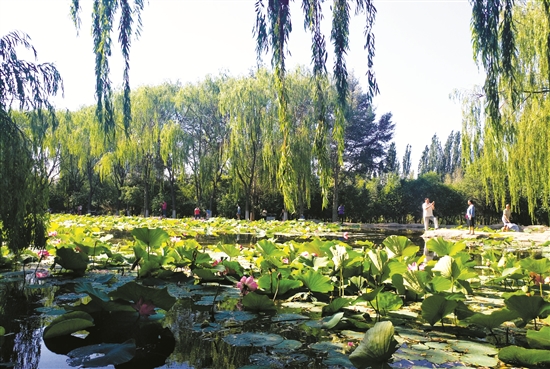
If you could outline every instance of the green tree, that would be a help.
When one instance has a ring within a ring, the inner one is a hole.
[[[518,2],[512,0],[500,1],[472,0],[472,27],[474,54],[487,75],[483,89],[457,95],[462,102],[465,121],[463,132],[463,157],[468,167],[480,166],[480,173],[487,195],[493,195],[496,207],[502,209],[509,195],[513,207],[517,207],[522,196],[527,197],[529,213],[533,219],[538,206],[548,210],[550,206],[550,160],[550,122],[547,118],[550,107],[548,98],[550,79],[550,0]]]
[[[48,101],[48,97],[55,94],[62,89],[62,81],[59,73],[53,64],[48,63],[38,64],[19,59],[17,52],[18,46],[29,50],[36,59],[37,52],[32,46],[27,35],[15,31],[0,38],[0,209],[0,242],[5,242],[15,254],[31,245],[41,247],[45,245],[47,194],[47,187],[44,187],[44,179],[33,156],[30,139],[14,121],[11,114],[11,104],[15,103],[22,111],[33,111],[43,118],[47,113],[50,119],[37,121],[37,132],[46,132],[42,124],[55,123],[55,113],[52,106]]]
[[[403,178],[407,178],[411,176],[412,175],[411,170],[411,145],[407,144],[402,160],[402,176]]]

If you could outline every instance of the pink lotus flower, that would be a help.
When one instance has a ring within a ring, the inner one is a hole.
[[[48,233],[48,234],[49,237],[53,237],[57,236],[58,232],[57,234],[57,231],[52,231]]]
[[[287,258],[282,258],[282,263],[285,264],[289,264],[289,259]]]
[[[180,241],[181,239],[180,237],[174,236],[172,237],[171,238],[171,242],[175,243]]]
[[[305,258],[309,257],[309,253],[306,251],[305,251],[300,254],[300,255]]]
[[[214,267],[221,263],[221,260],[216,260],[212,262],[212,266]]]
[[[348,232],[344,232],[343,234],[343,238],[347,240],[349,237]]]
[[[49,275],[49,271],[44,269],[38,269],[40,270],[36,270],[35,274],[36,278],[41,279],[47,278]]]
[[[250,277],[243,276],[239,282],[237,284],[237,288],[241,289],[241,294],[245,295],[249,292],[257,290],[258,286],[258,285],[254,280],[253,276],[248,276]]]
[[[51,256],[51,254],[46,250],[39,250],[37,253],[38,256],[40,256],[40,258],[45,258]]]
[[[155,314],[155,306],[152,302],[144,300],[140,298],[137,303],[131,305],[139,314],[139,315],[144,317],[148,317],[151,315]]]
[[[408,265],[408,270],[413,271],[423,271],[425,268],[425,264],[423,263],[419,264],[419,265],[415,262],[412,263]]]

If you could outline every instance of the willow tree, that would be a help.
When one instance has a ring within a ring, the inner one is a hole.
[[[494,196],[496,206],[502,208],[509,197],[513,207],[517,207],[521,196],[527,197],[529,213],[533,219],[537,205],[550,209],[550,104],[550,0],[518,2],[511,0],[472,0],[473,9],[472,20],[474,55],[487,74],[483,88],[468,94],[461,94],[464,114],[463,141],[463,158],[467,164],[479,167],[487,197]]]
[[[36,57],[37,53],[30,43],[30,38],[23,33],[12,32],[0,38],[0,243],[5,242],[14,253],[32,245],[39,247],[45,246],[45,239],[47,196],[47,188],[42,187],[43,179],[34,159],[29,138],[14,121],[11,114],[12,104],[23,111],[35,111],[42,115],[49,115],[55,123],[55,117],[52,105],[48,101],[48,97],[55,94],[62,89],[61,77],[54,65],[49,63],[39,64],[19,59],[17,51],[19,47],[29,50]]]
[[[223,87],[225,78],[221,76],[217,77],[208,76],[197,84],[188,84],[179,90],[176,102],[178,110],[177,123],[188,138],[185,164],[190,167],[195,190],[195,198],[197,206],[207,206],[212,210],[226,160],[226,155],[225,151],[229,134],[227,119],[225,115],[221,113],[219,108],[220,92]]]
[[[287,209],[292,209],[294,205],[292,198],[292,190],[296,182],[297,174],[292,163],[294,159],[290,144],[290,119],[288,109],[288,87],[286,81],[286,58],[289,53],[288,46],[288,39],[292,29],[290,0],[257,0],[255,5],[257,17],[254,32],[256,37],[258,60],[265,51],[271,51],[271,64],[274,69],[278,108],[278,118],[283,137],[279,150],[280,154],[279,168],[277,173]],[[338,97],[335,112],[336,121],[333,129],[333,135],[338,145],[338,159],[341,165],[344,146],[344,129],[348,92],[348,76],[345,59],[345,55],[349,50],[349,26],[351,15],[351,3],[355,3],[355,14],[364,13],[366,17],[365,35],[366,39],[365,48],[368,53],[367,62],[368,94],[370,98],[379,91],[372,69],[374,54],[374,36],[372,32],[376,11],[372,0],[334,0],[332,4],[332,27],[330,37],[334,50],[334,66],[333,71]],[[323,192],[323,205],[328,204],[328,189],[330,182],[330,156],[327,150],[328,145],[327,138],[329,128],[326,114],[327,104],[323,92],[326,69],[327,54],[325,37],[321,31],[321,25],[323,18],[323,0],[302,0],[302,7],[304,14],[304,28],[312,34],[312,60],[315,85],[315,104],[317,120],[317,130],[315,144],[315,153],[319,162],[320,175]]]
[[[230,132],[228,156],[229,164],[229,172],[233,179],[232,184],[233,188],[237,193],[244,192],[245,200],[245,219],[249,219],[253,194],[258,185],[260,167],[264,162],[263,157],[272,155],[273,148],[266,139],[275,129],[277,111],[274,103],[275,95],[273,91],[273,78],[266,70],[259,70],[254,76],[229,79],[222,87],[220,98],[220,107],[223,114],[228,114]]]

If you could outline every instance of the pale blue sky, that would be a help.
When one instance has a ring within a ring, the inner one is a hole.
[[[453,89],[470,89],[476,84],[482,84],[483,78],[473,60],[470,31],[471,6],[467,0],[413,1],[374,0],[378,11],[374,31],[376,38],[376,55],[374,67],[381,94],[374,99],[377,116],[392,111],[396,129],[395,140],[400,161],[408,142],[412,145],[412,169],[416,172],[420,155],[425,146],[429,145],[435,132],[443,143],[451,131],[461,130],[461,111],[459,105],[448,98]],[[254,0],[150,0],[143,14],[143,28],[141,37],[132,44],[130,77],[132,87],[159,84],[165,81],[195,82],[207,75],[225,71],[234,76],[245,74],[256,65],[255,45],[252,30],[255,21]],[[65,97],[54,99],[56,107],[74,109],[94,103],[94,57],[92,53],[91,26],[91,0],[83,0],[82,26],[78,36],[69,16],[70,0],[0,0],[0,36],[14,30],[20,30],[29,34],[37,51],[40,62],[53,62],[61,72],[65,86]],[[287,66],[310,65],[310,36],[303,31],[303,17],[300,7],[301,1],[297,0],[292,3],[293,31],[290,36],[289,48],[292,55]],[[366,61],[363,32],[364,21],[362,16],[351,19],[351,48],[347,60],[348,68],[365,84]],[[111,63],[112,79],[116,86],[122,81],[122,66],[119,48],[115,45]],[[329,41],[330,23],[329,0],[325,10],[325,34]],[[328,69],[332,69],[331,45],[326,45],[329,52]]]

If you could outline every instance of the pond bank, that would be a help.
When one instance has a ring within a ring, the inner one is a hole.
[[[469,235],[467,228],[456,228],[459,226],[445,226],[438,229],[433,229],[423,232],[423,226],[422,224],[410,224],[384,223],[382,224],[361,224],[361,229],[366,230],[418,232],[422,232],[422,238],[427,239],[438,237],[454,241],[465,240],[470,241],[487,239],[496,240],[507,240],[522,245],[528,245],[543,246],[550,242],[550,227],[537,225],[522,227],[522,232],[515,232],[511,231],[505,232],[500,231],[501,225],[494,225],[486,227],[495,231],[485,231],[477,229],[474,235]]]

